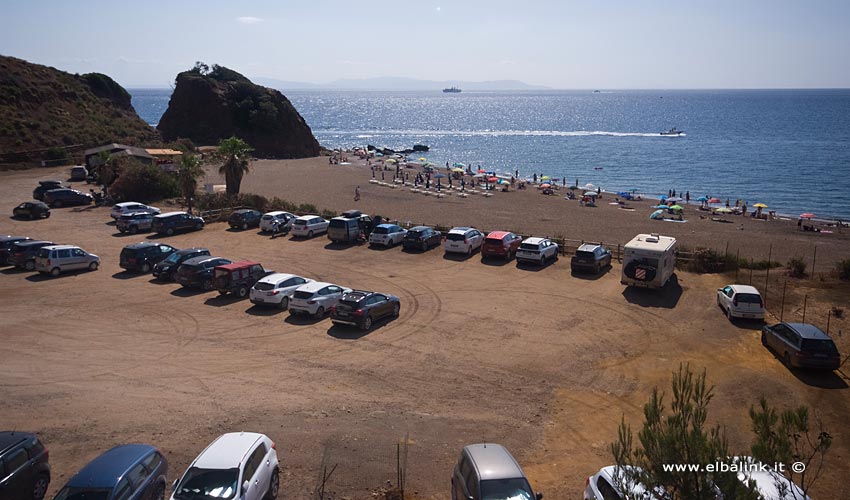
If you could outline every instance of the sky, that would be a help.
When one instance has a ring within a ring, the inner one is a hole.
[[[160,0],[0,0],[0,53],[75,73],[102,72],[126,87],[168,87],[179,72],[191,68],[196,60],[226,66],[247,76],[302,82],[326,83],[337,79],[395,76],[448,81],[477,81],[511,79],[563,89],[850,88],[850,1],[844,0],[513,0],[244,0],[240,1]]]

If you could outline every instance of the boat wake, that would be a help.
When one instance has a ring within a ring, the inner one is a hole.
[[[670,137],[661,135],[657,132],[648,133],[638,132],[594,131],[581,130],[577,131],[529,130],[367,130],[353,130],[349,131],[328,129],[317,129],[314,133],[334,135],[353,135],[357,138],[368,138],[376,136],[401,136],[434,137],[454,136],[467,137],[482,136],[486,137],[527,136],[576,137],[604,136],[615,137]],[[683,132],[680,136],[686,136]]]

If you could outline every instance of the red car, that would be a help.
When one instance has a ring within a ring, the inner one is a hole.
[[[482,259],[489,257],[500,257],[508,261],[512,259],[521,243],[522,239],[519,235],[511,232],[501,231],[495,231],[488,234],[485,239],[481,248],[481,255]]]

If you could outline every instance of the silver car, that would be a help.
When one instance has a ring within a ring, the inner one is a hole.
[[[320,318],[324,317],[325,313],[333,307],[337,305],[343,294],[351,291],[351,289],[341,287],[332,283],[320,282],[311,282],[297,288],[293,294],[289,304],[289,308],[290,314],[305,314]]]
[[[512,455],[503,446],[496,444],[474,444],[463,448],[452,477],[452,500],[514,499],[519,500],[538,500],[542,498],[542,493],[532,493],[532,489],[523,471]]]
[[[87,252],[79,247],[70,245],[50,245],[40,249],[35,259],[35,270],[41,273],[45,273],[55,277],[60,275],[62,272],[87,269],[93,271],[98,269],[100,262],[100,258],[96,255]]]

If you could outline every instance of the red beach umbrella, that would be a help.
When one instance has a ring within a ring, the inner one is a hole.
[[[801,215],[799,217],[802,219],[813,219],[815,216],[815,214],[806,212],[808,213],[799,214]]]

